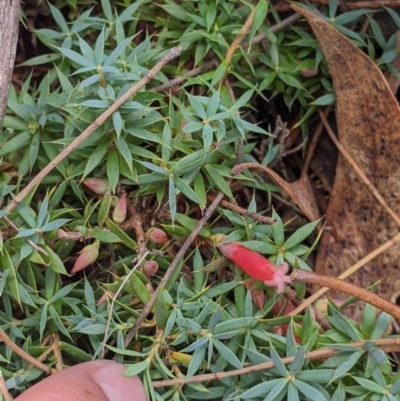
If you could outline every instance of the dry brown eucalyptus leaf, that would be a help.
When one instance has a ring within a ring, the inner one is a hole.
[[[330,25],[312,13],[293,5],[294,10],[303,15],[312,27],[327,61],[332,77],[337,100],[336,111],[339,138],[340,142],[396,214],[400,215],[400,109],[383,75],[371,60],[345,37]],[[327,212],[327,225],[330,230],[323,233],[316,264],[316,273],[336,276],[396,234],[399,228],[377,201],[370,191],[358,178],[353,170],[340,154],[338,161],[335,179]],[[396,245],[374,259],[348,280],[364,288],[385,277],[378,290],[380,295],[395,301],[400,293],[400,247]],[[352,317],[359,318],[360,309],[352,311]],[[344,298],[343,294],[334,296]]]

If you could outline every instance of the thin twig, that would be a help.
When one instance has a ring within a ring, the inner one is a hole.
[[[102,350],[103,357],[104,357],[105,347],[107,339],[110,324],[114,306],[115,301],[128,281],[131,276],[134,272],[141,264],[149,254],[148,250],[138,261],[136,264],[130,271],[126,276],[119,287],[117,291],[114,295],[111,302],[105,331]],[[128,335],[130,334],[129,332]]]
[[[227,201],[223,200],[220,203],[224,208],[235,211],[239,213],[249,217],[255,220],[265,224],[271,225],[276,223],[276,219],[271,218],[266,216],[262,216],[256,213],[252,212],[249,211],[241,207]],[[211,200],[212,202],[215,198],[216,197],[213,195],[209,194],[208,196],[207,194],[207,199]]]
[[[362,1],[346,2],[346,7],[350,9],[374,8],[380,8],[385,6],[388,7],[397,7],[400,5],[400,1],[398,0],[369,0],[367,1]],[[327,5],[329,4],[329,0],[311,0],[311,2]],[[342,8],[342,6],[340,3],[340,8]]]
[[[78,146],[85,140],[109,118],[115,111],[135,94],[139,90],[150,81],[151,81],[164,65],[180,55],[181,49],[180,47],[174,47],[139,81],[135,84],[106,110],[82,133],[69,145],[61,152],[42,170],[32,180],[10,203],[5,209],[7,213],[11,212],[29,193],[34,188],[42,181],[44,177],[60,163]]]
[[[319,114],[322,121],[330,137],[340,152],[346,160],[354,170],[360,179],[368,188],[377,200],[381,205],[397,224],[400,227],[400,218],[396,214],[390,207],[375,188],[371,182],[364,173],[359,167],[344,147],[340,144],[327,121],[323,112],[319,109]]]
[[[255,7],[250,13],[247,18],[239,33],[235,38],[227,51],[225,60],[229,63],[232,61],[232,58],[236,50],[240,45],[243,39],[248,32],[251,28],[253,21],[255,13]]]
[[[54,373],[53,369],[49,368],[30,355],[25,351],[16,345],[8,336],[4,330],[0,329],[0,341],[2,341],[14,352],[23,359],[30,363],[39,369],[48,374]]]
[[[179,378],[168,380],[156,381],[152,382],[152,387],[164,387],[176,385],[181,385],[198,382],[205,382],[213,380],[221,381],[223,379],[235,376],[248,374],[253,372],[266,370],[274,368],[275,366],[274,362],[270,361],[259,364],[231,371],[206,374],[196,376],[188,378]],[[322,349],[308,352],[303,359],[307,360],[323,360],[344,351],[333,347],[329,347]],[[400,345],[400,338],[391,338],[389,339],[380,339],[374,341],[374,345],[382,349],[389,347],[392,351],[395,349],[399,349]],[[346,346],[351,347],[358,348],[362,350],[365,343],[372,340],[367,340],[365,341],[360,341],[346,344]],[[290,357],[282,358],[281,360],[285,365],[291,363],[295,359],[295,355]]]
[[[9,394],[5,381],[2,371],[0,371],[0,395],[2,396],[2,400],[7,401],[13,401],[13,399],[11,395]]]
[[[38,252],[42,253],[47,256],[48,256],[48,253],[43,249],[34,243],[29,239],[30,238],[26,239],[30,246],[31,244],[32,248]],[[17,232],[20,232],[21,230],[6,216],[3,217],[7,224],[11,227]]]
[[[400,232],[397,235],[382,245],[366,256],[360,260],[355,264],[349,268],[338,277],[340,279],[344,279],[352,275],[367,263],[374,258],[389,248],[393,245],[397,244],[400,240]],[[297,315],[305,309],[320,297],[326,293],[330,288],[324,287],[313,294],[313,295],[306,299],[303,303],[290,313],[290,315]]]
[[[60,349],[60,339],[59,334],[53,334],[53,345],[52,343],[53,353],[55,358],[57,362],[56,363],[56,370],[58,371],[62,371],[64,366],[63,361],[62,355]]]
[[[335,277],[317,274],[306,270],[296,269],[291,275],[292,281],[303,282],[305,283],[318,285],[322,287],[327,287],[347,294],[367,303],[372,305],[394,317],[396,320],[400,321],[400,307],[382,297],[356,285],[347,282],[341,279]]]

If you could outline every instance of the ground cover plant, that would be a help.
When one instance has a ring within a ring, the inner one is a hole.
[[[42,48],[41,54],[23,62],[24,71],[34,71],[11,88],[1,141],[0,197],[2,201],[0,257],[1,327],[0,364],[8,389],[15,396],[51,370],[102,357],[113,358],[128,365],[127,375],[140,374],[151,400],[194,399],[336,400],[400,400],[400,386],[395,355],[397,336],[387,334],[393,317],[367,303],[358,322],[346,317],[346,306],[355,302],[354,296],[344,304],[330,299],[324,303],[325,313],[309,306],[304,313],[288,316],[306,296],[306,284],[297,282],[290,287],[285,268],[313,270],[313,253],[321,234],[321,219],[309,220],[281,194],[281,190],[268,176],[245,170],[234,176],[232,169],[240,163],[255,163],[274,169],[290,181],[302,162],[310,132],[320,109],[334,102],[335,97],[328,69],[316,39],[299,15],[276,9],[269,2],[213,1],[158,2],[125,0],[96,2],[73,0],[48,4],[49,27],[33,31]],[[368,54],[382,70],[398,75],[394,62],[397,55],[395,34],[385,36],[371,9],[339,10],[337,1],[317,7],[327,21]],[[144,77],[146,83],[104,121],[99,117]],[[37,182],[33,181],[62,151],[73,149]],[[384,11],[397,28],[400,21],[394,10]],[[83,141],[75,141],[94,121],[93,130]],[[13,198],[23,191],[27,192],[20,203]],[[147,75],[156,64],[162,70]],[[257,263],[263,264],[261,276],[256,271]]]

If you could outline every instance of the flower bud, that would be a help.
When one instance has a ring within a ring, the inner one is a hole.
[[[213,237],[213,241],[216,246],[218,246],[223,243],[226,237],[226,235],[222,234],[215,234]]]
[[[102,179],[94,178],[90,178],[83,180],[83,184],[89,189],[93,192],[98,195],[104,195],[107,191],[111,191],[111,188],[108,182],[108,181]]]
[[[146,261],[143,267],[143,273],[147,276],[149,277],[155,275],[157,272],[159,267],[157,262],[153,260],[149,260],[151,261]]]
[[[72,269],[71,274],[75,273],[84,269],[88,266],[95,262],[99,254],[99,248],[100,242],[99,240],[95,240],[92,244],[88,245],[82,249],[79,253],[79,256],[75,262],[75,263]]]
[[[165,245],[168,241],[168,238],[166,234],[162,229],[156,228],[152,227],[154,228],[151,228],[147,231],[146,236],[147,239],[155,244],[161,245]]]
[[[115,295],[115,292],[108,290],[106,290],[96,303],[96,306],[99,306],[104,303],[107,302],[108,299],[112,299]]]
[[[126,218],[127,212],[127,195],[125,192],[118,201],[113,211],[113,217],[112,215],[113,220],[116,224],[120,224],[124,222]]]
[[[316,76],[317,75],[317,71],[314,69],[304,69],[300,71],[300,73],[303,77],[307,78],[311,78]]]

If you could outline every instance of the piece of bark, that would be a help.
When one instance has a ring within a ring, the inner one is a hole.
[[[291,6],[306,18],[314,32],[327,61],[332,77],[337,100],[336,111],[339,141],[396,214],[400,216],[400,109],[383,75],[374,63],[345,37],[330,25],[315,15],[296,6]],[[328,230],[323,233],[317,257],[315,271],[320,274],[337,276],[397,233],[400,228],[380,205],[366,185],[361,182],[354,171],[340,154],[326,218]],[[374,259],[348,280],[364,288],[383,278],[377,292],[382,296],[395,301],[400,293],[400,247],[394,246]],[[359,305],[352,313],[353,318],[359,319],[361,310]],[[334,293],[335,298],[346,298],[346,295]]]
[[[1,132],[8,99],[9,89],[11,81],[14,64],[18,35],[20,0],[0,0],[0,42],[1,46],[0,59],[0,132]]]

